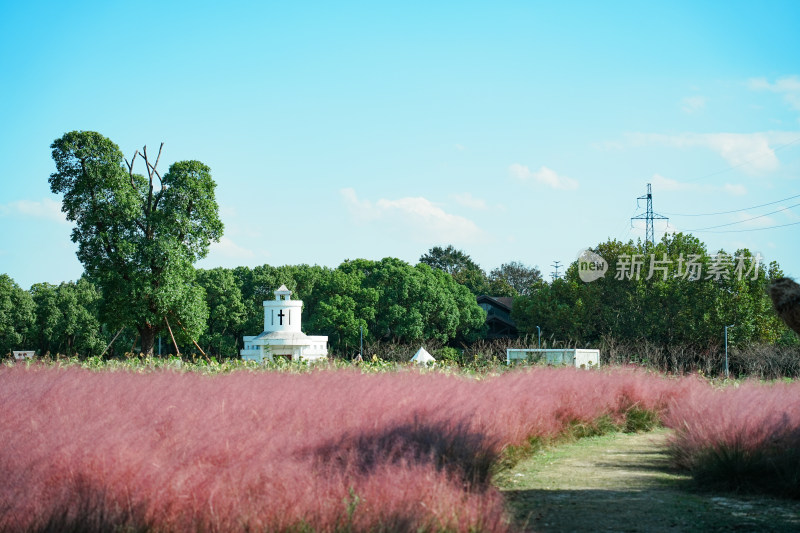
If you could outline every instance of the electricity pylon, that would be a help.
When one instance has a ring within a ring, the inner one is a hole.
[[[649,249],[649,245],[655,245],[654,219],[665,220],[669,218],[653,212],[652,199],[651,184],[647,183],[647,194],[637,198],[637,206],[638,204],[638,200],[646,199],[647,202],[646,213],[631,218],[631,223],[633,226],[633,220],[637,220],[646,219],[646,224],[645,252]]]

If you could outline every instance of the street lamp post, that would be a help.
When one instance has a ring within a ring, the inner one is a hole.
[[[538,348],[541,349],[541,329],[537,324],[536,329],[537,327],[538,337]]]
[[[725,341],[725,369],[726,379],[729,378],[729,374],[728,353],[728,328],[734,327],[734,325],[726,325],[724,329]]]

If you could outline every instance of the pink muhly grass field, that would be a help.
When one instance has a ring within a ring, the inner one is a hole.
[[[703,484],[737,490],[771,492],[779,495],[800,498],[800,382],[766,385],[747,381],[740,386],[717,389],[709,387],[693,387],[687,397],[676,399],[663,419],[665,425],[674,428],[676,433],[671,445],[673,457],[677,465],[690,470],[694,477]]]
[[[400,372],[368,375],[353,371],[317,371],[308,373],[244,372],[213,376],[172,372],[94,372],[80,369],[7,367],[0,369],[0,394],[5,410],[0,426],[0,480],[0,531],[68,529],[100,531],[119,524],[135,530],[206,531],[254,530],[385,531],[412,530],[499,531],[511,530],[500,493],[490,484],[492,470],[506,447],[524,445],[530,437],[556,437],[576,422],[590,423],[605,415],[620,423],[631,408],[659,411],[692,388],[690,382],[630,371],[607,372],[541,368],[477,380],[437,373]]]

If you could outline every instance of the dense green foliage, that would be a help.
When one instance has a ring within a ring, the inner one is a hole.
[[[642,243],[607,241],[592,250],[608,262],[608,271],[600,279],[586,283],[580,277],[578,260],[570,265],[564,278],[539,286],[531,295],[515,299],[513,314],[521,333],[535,333],[537,324],[550,336],[588,345],[608,337],[622,342],[644,339],[659,345],[689,345],[704,349],[721,344],[724,325],[734,325],[728,330],[732,344],[752,342],[775,343],[796,341],[774,312],[766,290],[771,281],[783,275],[776,264],[753,266],[757,259],[747,250],[738,250],[735,254],[708,253],[704,244],[692,236],[679,233],[665,236],[661,242],[647,251]],[[689,268],[691,262],[696,270]]]
[[[581,280],[578,261],[568,267],[565,277],[546,284],[537,270],[508,262],[483,281],[487,288],[502,278],[515,298],[513,315],[524,338],[512,342],[514,347],[527,346],[524,336],[536,339],[536,325],[542,329],[546,345],[574,345],[602,347],[606,362],[640,361],[670,371],[720,371],[722,328],[730,324],[731,370],[767,377],[797,374],[792,354],[799,340],[774,314],[765,291],[771,280],[783,274],[775,263],[752,270],[753,258],[747,250],[738,250],[729,263],[729,275],[711,276],[716,259],[699,240],[686,234],[669,235],[650,252],[664,265],[685,269],[690,256],[703,274],[696,280],[655,269],[652,276],[642,243],[607,241],[593,249],[609,263],[605,277],[589,283]],[[470,345],[485,336],[484,314],[460,273],[469,272],[482,277],[484,272],[465,253],[451,248],[431,252],[434,257],[450,257],[447,262],[424,261],[414,266],[395,258],[347,260],[336,268],[302,265],[220,268],[190,272],[193,281],[174,293],[184,299],[199,298],[194,322],[185,322],[174,315],[173,329],[182,353],[198,353],[191,340],[196,340],[211,358],[236,357],[244,336],[263,331],[263,301],[274,298],[273,291],[283,283],[294,292],[293,298],[304,300],[304,331],[329,336],[330,353],[349,358],[359,352],[362,331],[366,357],[383,350],[381,357],[406,360],[421,343],[434,350],[458,346],[459,351],[443,351],[438,358],[465,364],[475,361],[502,361],[506,346]],[[118,329],[102,312],[110,307],[101,285],[83,278],[76,283],[36,284],[28,292],[21,289],[7,275],[0,276],[0,346],[5,354],[14,349],[36,349],[40,352],[99,355]],[[142,351],[144,344],[134,328],[124,328],[108,355]],[[163,331],[163,353],[176,353],[168,333]],[[631,256],[643,256],[638,277]],[[790,346],[789,352],[758,348],[777,345]],[[740,256],[742,272],[735,270]]]
[[[49,179],[52,192],[63,195],[62,209],[69,220],[75,223],[71,239],[78,244],[77,256],[84,266],[87,276],[102,290],[101,312],[104,322],[114,328],[125,326],[134,327],[140,336],[142,352],[152,353],[155,338],[170,321],[178,326],[176,334],[195,338],[203,331],[208,313],[202,289],[194,281],[193,263],[206,255],[211,241],[218,241],[223,230],[214,193],[215,185],[207,166],[197,161],[175,162],[163,176],[157,171],[158,157],[155,162],[148,161],[146,149],[142,152],[147,177],[133,172],[137,151],[129,163],[115,143],[96,132],[73,131],[54,141],[51,147],[56,170]]]
[[[57,286],[47,283],[36,284],[29,290],[35,304],[36,320],[29,337],[40,353],[60,353],[90,355],[101,354],[106,344],[102,335],[97,310],[101,298],[97,288],[82,277],[78,282],[64,282]]]
[[[23,343],[27,341],[27,336],[35,320],[34,303],[29,293],[21,288],[6,274],[0,274],[0,353],[4,354],[16,349],[22,349]]]
[[[752,270],[753,258],[747,250],[738,250],[729,261],[729,275],[708,275],[717,260],[698,239],[686,234],[670,235],[647,253],[674,270],[649,272],[649,260],[641,243],[608,241],[593,249],[609,263],[604,277],[589,283],[581,280],[578,261],[569,266],[564,278],[545,283],[537,270],[509,262],[487,277],[465,253],[451,248],[430,252],[444,262],[424,261],[414,266],[395,258],[347,260],[336,268],[302,265],[221,268],[193,271],[186,276],[194,281],[174,290],[176,298],[200,300],[182,309],[198,309],[193,321],[184,321],[177,313],[169,315],[181,353],[198,353],[191,340],[196,340],[211,358],[235,357],[242,345],[242,337],[263,331],[263,301],[274,298],[273,291],[283,283],[303,302],[304,331],[329,336],[330,353],[349,358],[359,352],[362,331],[366,357],[376,352],[392,360],[407,360],[421,343],[436,351],[449,345],[460,350],[439,352],[439,358],[464,364],[504,360],[505,345],[472,344],[485,336],[484,314],[461,274],[471,272],[489,288],[502,279],[515,299],[513,315],[523,337],[513,342],[513,347],[527,346],[524,336],[536,339],[537,325],[542,329],[545,345],[573,345],[601,347],[607,362],[639,361],[665,370],[718,372],[722,361],[722,328],[729,324],[731,370],[766,377],[797,374],[793,351],[799,343],[797,338],[775,315],[765,290],[771,280],[783,274],[775,263]],[[112,307],[101,284],[86,276],[76,283],[37,284],[25,292],[6,275],[0,276],[0,346],[5,354],[14,349],[35,349],[39,352],[98,355],[113,338],[125,316],[112,323],[105,313]],[[142,339],[133,327],[124,328],[107,355],[145,351]],[[688,258],[692,257],[702,275],[697,280],[675,275],[679,264],[685,273]],[[176,353],[169,335],[164,330],[161,353]],[[630,257],[641,255],[638,276]],[[789,346],[789,351],[767,349],[777,345]],[[742,258],[742,272],[736,272],[737,256]]]
[[[241,288],[231,270],[220,268],[209,270],[198,270],[197,275],[197,283],[205,290],[206,302],[209,312],[206,331],[201,336],[199,342],[208,354],[220,357],[237,353],[237,339],[241,338],[241,331],[247,317],[247,308],[243,300]]]
[[[304,300],[304,329],[329,336],[329,344],[337,354],[351,354],[358,351],[362,330],[365,342],[384,340],[396,342],[420,342],[426,340],[445,342],[456,340],[470,341],[480,337],[485,316],[470,292],[449,275],[421,264],[414,267],[396,258],[386,258],[380,261],[358,260],[346,261],[335,269],[307,265],[274,267],[266,265],[252,269],[241,267],[234,269],[247,309],[248,317],[242,327],[244,331],[259,333],[263,328],[262,300],[274,298],[272,291],[283,283],[294,292],[293,298]]]

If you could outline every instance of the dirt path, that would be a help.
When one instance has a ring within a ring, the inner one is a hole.
[[[585,439],[540,453],[498,477],[496,483],[506,495],[513,513],[528,531],[556,532],[672,532],[695,531],[800,531],[800,502],[760,497],[708,493],[697,491],[687,476],[670,469],[666,452],[667,430],[639,434],[619,434]]]

